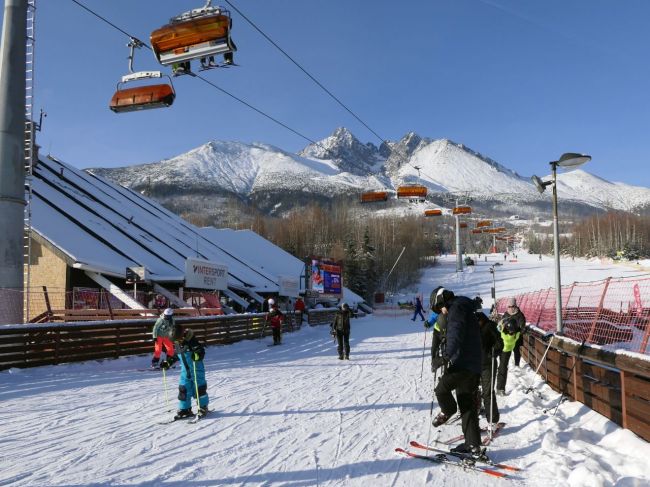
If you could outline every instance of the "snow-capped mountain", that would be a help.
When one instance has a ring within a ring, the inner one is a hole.
[[[213,141],[178,156],[155,163],[119,168],[96,168],[89,171],[138,190],[165,188],[166,194],[209,194],[223,196],[234,196],[262,207],[265,211],[282,206],[286,210],[311,198],[326,199],[337,197],[357,198],[361,192],[371,190],[395,191],[402,184],[419,183],[428,187],[432,200],[437,201],[450,193],[465,194],[477,201],[514,204],[521,212],[532,211],[550,202],[550,192],[540,195],[529,179],[462,145],[446,139],[428,139],[411,132],[398,141],[385,143],[378,147],[370,143],[363,144],[346,128],[337,128],[330,136],[315,144],[311,144],[296,155],[267,144]],[[650,189],[609,182],[580,170],[558,174],[558,194],[565,208],[572,203],[582,208],[634,211],[650,208]]]

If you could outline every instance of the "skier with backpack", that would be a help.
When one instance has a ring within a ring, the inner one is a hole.
[[[447,364],[447,369],[443,374],[436,387],[435,392],[441,411],[433,421],[433,426],[438,427],[446,422],[460,409],[464,442],[450,450],[455,453],[465,454],[476,459],[485,459],[485,449],[480,447],[481,441],[478,417],[475,401],[478,392],[481,370],[481,341],[479,325],[475,313],[475,301],[463,296],[455,296],[453,292],[442,287],[438,287],[431,292],[431,307],[434,312],[444,315],[447,322],[445,354],[432,359],[432,368],[436,369]],[[453,396],[452,391],[456,391],[457,403]]]
[[[338,346],[337,348],[339,360],[349,360],[350,350],[349,338],[350,336],[350,323],[351,311],[348,304],[344,302],[340,306],[331,325],[331,333],[336,336]]]
[[[197,415],[199,419],[208,413],[209,396],[208,397],[204,363],[205,349],[194,335],[193,330],[189,328],[183,329],[181,325],[176,325],[175,335],[179,348],[178,356],[171,357],[161,363],[161,368],[167,369],[173,365],[176,361],[180,361],[181,367],[181,372],[179,380],[179,408],[173,420],[195,417],[191,408],[193,396],[197,402]]]

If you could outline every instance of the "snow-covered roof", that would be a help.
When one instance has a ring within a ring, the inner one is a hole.
[[[205,237],[202,231],[150,199],[136,192],[75,168],[51,157],[40,160],[34,171],[32,209],[32,226],[35,231],[67,256],[69,265],[116,276],[124,276],[127,266],[141,266],[146,267],[152,280],[158,282],[183,282],[186,258],[200,258],[228,266],[228,287],[250,289],[256,292],[278,292],[277,279],[253,263],[247,262],[240,253],[222,247],[216,242]]]

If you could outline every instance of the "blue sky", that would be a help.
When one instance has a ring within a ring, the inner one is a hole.
[[[644,0],[541,0],[418,0],[395,2],[380,0],[332,0],[325,2],[290,0],[232,0],[235,5],[384,139],[395,140],[412,131],[429,138],[450,138],[488,156],[523,175],[548,174],[548,162],[568,151],[590,153],[594,159],[584,169],[605,179],[650,187],[650,171],[644,170],[650,149],[650,66],[648,62],[650,3]],[[303,148],[308,142],[194,78],[175,78],[177,99],[173,108],[117,115],[106,108],[119,78],[127,72],[127,38],[68,0],[38,1],[36,108],[42,107],[49,113],[39,140],[44,150],[77,167],[116,166],[153,162],[185,152],[210,140],[261,141],[295,152]],[[241,67],[202,73],[214,83],[314,140],[321,140],[341,125],[349,128],[360,140],[378,145],[380,141],[311,81],[234,11],[232,35],[239,49],[235,59]],[[148,42],[150,32],[181,11],[200,6],[203,0],[80,0],[123,29]],[[151,52],[143,49],[136,56],[135,69],[158,69]]]

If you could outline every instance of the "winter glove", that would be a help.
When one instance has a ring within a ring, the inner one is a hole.
[[[434,372],[439,368],[444,366],[446,362],[446,361],[443,357],[439,356],[432,358],[432,362],[431,366],[432,372]]]
[[[202,358],[200,353],[198,352],[192,352],[191,357],[191,359],[195,362],[197,362],[201,360]]]
[[[160,368],[166,370],[168,370],[171,366],[171,365],[167,360],[163,360],[160,364]]]

